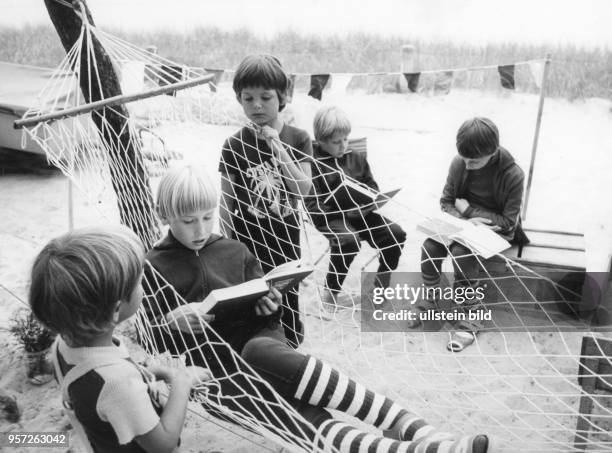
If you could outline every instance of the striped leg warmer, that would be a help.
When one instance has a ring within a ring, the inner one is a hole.
[[[456,441],[450,440],[446,434],[439,433],[425,436],[413,441],[398,441],[366,433],[338,420],[331,419],[324,422],[319,428],[317,432],[319,448],[325,451],[344,453],[488,453],[488,439],[484,436],[465,437]]]
[[[312,405],[342,411],[382,430],[392,430],[399,435],[400,442],[365,433],[337,420],[327,420],[317,429],[327,446],[332,445],[341,452],[394,452],[419,453],[487,453],[488,440],[486,436],[466,436],[456,441],[452,434],[439,432],[432,426],[427,424],[423,419],[412,414],[385,396],[374,392],[313,357],[309,357],[308,361],[295,392],[295,398]]]

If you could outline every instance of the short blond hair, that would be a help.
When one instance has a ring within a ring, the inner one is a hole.
[[[159,217],[166,220],[179,217],[195,211],[212,209],[218,206],[218,190],[213,180],[202,167],[193,165],[186,165],[171,168],[163,176],[157,189],[157,203],[156,207]]]
[[[29,295],[29,303],[35,316],[50,329],[77,344],[81,345],[113,328],[113,315],[118,301],[127,301],[140,282],[144,263],[144,247],[137,235],[125,226],[109,226],[84,228],[67,233],[50,241],[37,256],[32,267]]]
[[[314,136],[317,141],[325,141],[331,138],[335,133],[350,134],[351,130],[351,124],[347,114],[341,109],[335,106],[327,106],[319,109],[316,113],[314,118],[313,127]]]

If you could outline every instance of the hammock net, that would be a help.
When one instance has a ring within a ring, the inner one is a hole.
[[[592,334],[590,320],[565,313],[579,291],[502,254],[488,260],[473,254],[481,264],[480,281],[487,284],[486,309],[493,309],[493,319],[471,345],[458,355],[446,351],[449,332],[410,331],[401,321],[384,325],[363,323],[362,314],[372,308],[370,292],[382,252],[364,242],[345,280],[338,302],[344,309],[331,313],[321,305],[330,255],[327,238],[316,229],[301,199],[293,208],[301,221],[301,258],[316,270],[299,288],[299,314],[305,326],[305,340],[299,349],[323,360],[444,429],[462,433],[483,432],[497,437],[500,451],[566,452],[578,448],[603,452],[612,449],[610,396],[584,390],[578,380],[583,337],[594,340],[595,350],[582,359],[603,358],[609,371],[612,363],[597,339],[606,334]],[[92,43],[94,37],[100,42],[120,77],[123,94],[139,93],[212,74],[212,81],[174,92],[56,120],[42,121],[26,127],[24,131],[44,149],[50,162],[60,168],[86,197],[99,206],[102,217],[130,225],[149,247],[161,238],[163,229],[155,215],[153,193],[166,167],[185,159],[207,165],[210,174],[216,174],[222,142],[240,127],[250,127],[231,89],[232,71],[187,67],[146,51],[86,24],[78,40],[40,94],[40,108],[29,109],[24,118],[32,118],[86,104],[80,89],[82,77],[99,78]],[[376,178],[385,190],[403,188],[379,211],[406,230],[406,239],[397,271],[403,271],[407,282],[420,273],[421,245],[427,236],[415,227],[421,222],[433,218],[451,154],[436,152],[454,143],[454,133],[463,120],[474,115],[495,117],[506,145],[526,169],[537,108],[538,71],[543,67],[543,60],[515,64],[512,91],[500,85],[498,67],[420,73],[418,84],[403,74],[333,74],[319,86],[309,74],[292,75],[292,101],[282,113],[284,121],[306,129],[322,102],[337,103],[351,115],[354,137],[368,137],[351,141],[352,152],[367,152]],[[336,450],[312,441],[311,426],[202,321],[207,347],[194,347],[185,331],[176,345],[163,344],[169,338],[155,334],[170,327],[165,322],[150,320],[144,310],[163,311],[185,302],[153,268],[149,268],[143,311],[136,321],[136,328],[147,353],[162,360],[172,348],[200,355],[208,365],[222,369],[215,380],[201,387],[194,400],[216,416],[265,437],[292,451]],[[242,187],[254,197],[271,197],[288,193],[278,169],[272,167],[260,187]],[[585,420],[589,432],[576,433],[581,397],[593,402],[595,418]],[[595,363],[581,368],[588,376],[605,378]],[[419,161],[439,161],[435,173],[419,169]],[[544,285],[556,296],[545,302],[538,297]],[[391,93],[407,79],[409,93]],[[452,266],[448,259],[443,268],[451,286]],[[110,124],[118,118],[125,120],[119,132]],[[336,172],[337,168],[321,165],[323,174]],[[82,61],[88,61],[88,71],[78,71]],[[321,101],[307,94],[315,88]],[[366,229],[357,232],[362,239],[369,233]],[[267,257],[258,256],[265,268]],[[402,308],[392,304],[388,312]]]

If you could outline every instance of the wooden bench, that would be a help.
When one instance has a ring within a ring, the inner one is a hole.
[[[583,234],[560,231],[524,228],[531,242],[523,247],[514,246],[503,253],[503,257],[498,256],[483,262],[484,268],[483,274],[494,279],[496,288],[488,291],[488,297],[497,300],[504,299],[508,301],[523,301],[552,302],[544,305],[553,311],[571,315],[576,318],[587,319],[596,324],[610,320],[607,312],[601,312],[609,280],[610,267],[599,274],[606,276],[595,282],[587,272],[587,265],[585,239]],[[501,278],[515,275],[520,278]],[[537,278],[538,274],[546,278]],[[512,261],[510,264],[504,257]]]
[[[609,395],[608,403],[612,397],[612,341],[600,338],[585,336],[582,341],[581,354],[578,375],[578,382],[582,389],[574,443],[575,449],[584,450],[588,447],[589,433],[593,425],[591,418],[595,400],[597,396],[596,391]],[[612,409],[612,404],[608,404],[608,409]]]

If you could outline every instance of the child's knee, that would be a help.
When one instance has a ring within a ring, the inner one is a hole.
[[[356,252],[360,250],[361,245],[361,241],[355,234],[351,233],[344,233],[340,234],[337,234],[333,240],[330,240],[333,248],[338,249],[341,253],[345,253]]]
[[[406,232],[397,224],[391,224],[390,229],[391,235],[395,244],[398,244],[402,248],[406,240]]]
[[[436,258],[443,256],[445,256],[444,246],[430,238],[427,238],[423,243],[421,247],[422,255],[423,259],[427,259]]]
[[[453,257],[458,258],[466,257],[475,256],[473,252],[468,248],[461,244],[457,242],[456,242],[451,245],[450,249],[450,253]]]
[[[276,340],[266,337],[256,337],[249,340],[242,349],[241,356],[250,366],[257,367],[263,362],[269,360],[268,355],[269,348],[271,347]]]

